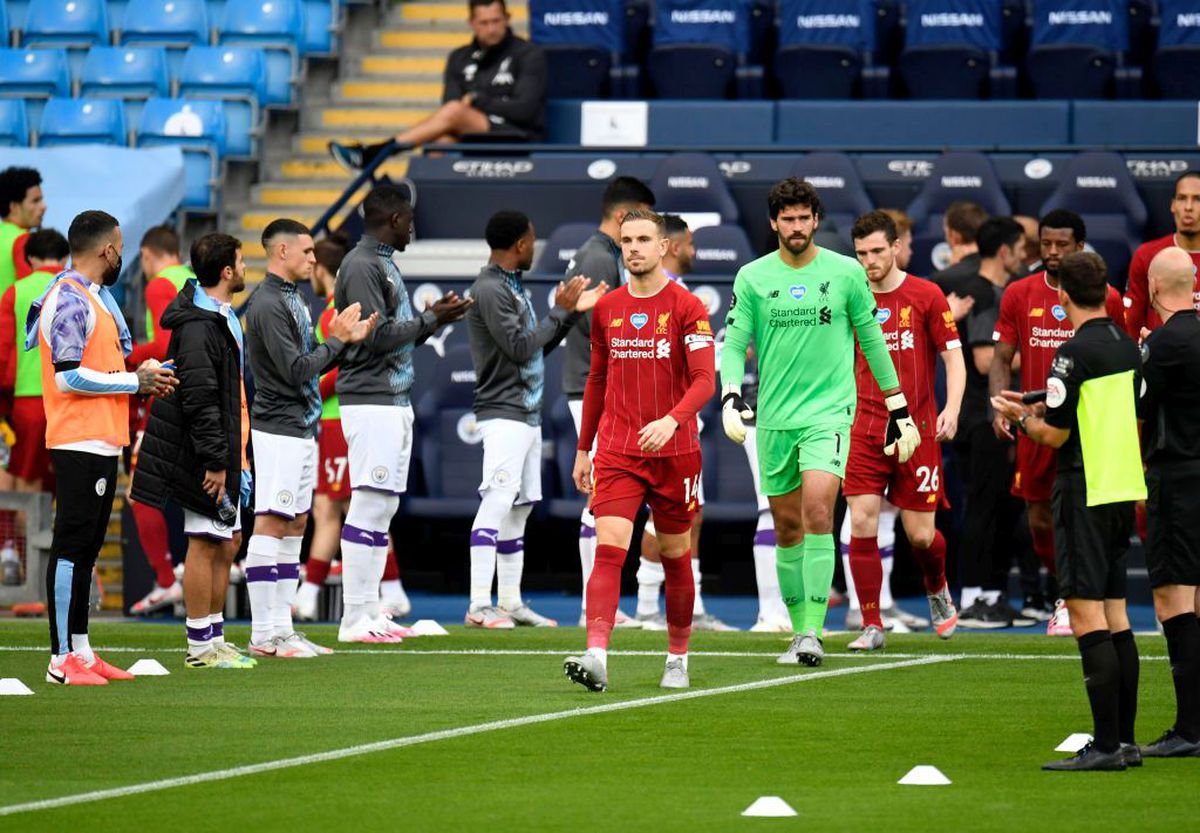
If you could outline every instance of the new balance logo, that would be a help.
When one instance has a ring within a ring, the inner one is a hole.
[[[780,294],[779,290],[775,290],[770,293],[769,298],[773,299],[777,299],[780,295]]]

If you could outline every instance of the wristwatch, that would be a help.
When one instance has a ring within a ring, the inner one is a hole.
[[[1020,430],[1028,435],[1025,424],[1028,419],[1033,415],[1030,413],[1025,413],[1018,419],[1017,423]]]

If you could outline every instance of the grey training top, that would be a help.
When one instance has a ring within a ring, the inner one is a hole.
[[[567,279],[583,274],[595,282],[605,281],[611,289],[623,285],[625,272],[620,246],[605,233],[597,231],[576,252],[566,271]],[[591,361],[590,329],[591,311],[579,317],[567,336],[563,366],[563,391],[569,400],[582,400]]]
[[[519,272],[509,272],[494,264],[490,264],[483,268],[469,291],[474,302],[467,315],[467,325],[473,363],[476,375],[474,409],[477,419],[498,418],[517,420],[535,426],[541,424],[544,388],[544,356],[564,338],[580,315],[554,305],[541,323],[537,321]]]
[[[255,388],[251,414],[255,429],[274,434],[303,438],[313,438],[321,411],[319,376],[334,365],[345,349],[343,341],[331,337],[323,344],[317,345],[308,305],[298,293],[296,285],[269,272],[248,302],[246,316],[246,353]]]
[[[356,246],[345,257],[338,272],[335,290],[335,306],[340,312],[357,301],[360,305],[363,319],[377,311],[382,318],[365,341],[348,346],[340,365],[336,386],[341,406],[368,405],[409,405],[413,379],[412,350],[437,329],[436,318],[430,309],[414,317],[410,300],[399,269],[393,259],[396,250],[364,234]]]

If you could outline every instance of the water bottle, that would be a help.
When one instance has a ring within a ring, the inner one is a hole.
[[[217,505],[219,518],[222,523],[232,526],[238,518],[238,510],[227,493],[222,493]]]
[[[22,583],[20,560],[13,541],[10,539],[5,541],[0,551],[0,570],[3,584],[7,586],[16,586]]]

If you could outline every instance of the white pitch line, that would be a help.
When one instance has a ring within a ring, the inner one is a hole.
[[[810,681],[879,671],[951,662],[954,657],[933,656],[917,659],[814,672],[653,697],[649,697],[490,722],[358,745],[295,757],[100,790],[0,807],[0,817],[26,812],[52,809],[251,775],[271,771],[333,761],[422,744],[574,718],[608,713],[654,705],[757,690]]]
[[[931,654],[923,653],[896,653],[888,651],[883,653],[867,652],[826,652],[825,657],[843,659],[906,659],[943,658],[949,660],[986,660],[1079,661],[1078,654],[1035,654],[1001,653],[984,654],[966,653]],[[427,655],[438,656],[564,656],[572,654],[573,648],[549,649],[361,649],[335,648],[335,654],[397,656]],[[689,651],[689,656],[717,658],[767,658],[777,656],[779,652],[747,651],[694,651]],[[93,647],[94,651],[102,653],[180,653],[182,648],[174,647]],[[663,650],[610,650],[610,656],[663,656]],[[0,652],[37,652],[46,650],[45,646],[0,646]],[[1167,661],[1166,655],[1143,655],[1139,658],[1144,661]]]

